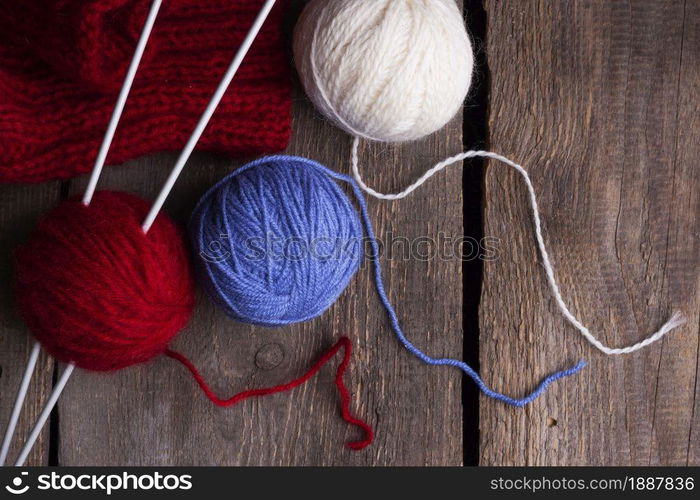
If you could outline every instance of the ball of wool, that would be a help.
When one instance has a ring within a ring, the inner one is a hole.
[[[65,362],[72,362],[82,368],[101,371],[118,369],[149,360],[166,349],[168,343],[188,322],[194,307],[194,281],[183,236],[174,223],[161,213],[147,234],[141,229],[141,223],[149,208],[148,202],[129,194],[104,191],[98,191],[89,206],[84,206],[79,198],[67,199],[44,217],[27,242],[16,253],[17,307],[33,334],[52,355]]]
[[[312,0],[305,8],[296,26],[294,36],[294,53],[297,70],[307,95],[321,113],[350,134],[373,140],[394,142],[418,139],[439,130],[460,110],[470,87],[474,62],[471,43],[460,11],[453,0]]]
[[[347,286],[358,268],[362,257],[362,227],[357,213],[347,196],[316,162],[302,158],[275,156],[262,159],[240,168],[211,188],[198,203],[191,218],[190,232],[194,248],[196,266],[204,288],[216,303],[230,316],[244,322],[268,326],[283,325],[309,320],[321,314],[332,305]]]

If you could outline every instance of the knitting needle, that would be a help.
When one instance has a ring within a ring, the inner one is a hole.
[[[30,354],[29,360],[26,366],[10,418],[0,450],[0,466],[3,466],[7,457],[12,439],[21,411],[27,392],[40,352],[40,346],[39,342],[35,341]]]
[[[142,57],[163,0],[154,0],[151,7],[129,67],[106,132],[99,150],[83,200],[84,205],[89,205],[93,196],[110,147],[129,94]]]
[[[142,226],[144,233],[149,230],[173,187],[185,164],[189,158],[222,98],[239,68],[248,51],[277,0],[267,0],[246,36],[213,96],[202,115],[192,134],[184,148],[144,221]]]
[[[19,455],[14,466],[23,466],[44,425],[48,419],[60,395],[68,381],[76,365],[71,363],[66,366],[38,419]]]
[[[267,0],[257,17],[234,58],[179,158],[169,177],[153,205],[142,226],[144,233],[148,232],[169,193],[226,91],[265,21],[277,0]],[[155,0],[153,5],[123,86],[114,112],[93,170],[83,203],[88,206],[93,195],[110,145],[137,68],[155,19],[161,0]],[[67,365],[19,456],[15,465],[20,467],[25,461],[76,365],[72,364]]]
[[[119,121],[123,111],[144,52],[163,0],[153,0],[145,23],[140,36],[111,117],[95,163],[82,201],[85,206],[89,205],[93,196]],[[4,464],[16,426],[36,364],[41,345],[35,341],[16,399],[13,410],[0,451],[0,465]],[[23,448],[15,465],[22,466],[26,459],[74,369],[75,365],[71,363],[67,365],[60,379],[51,394],[48,401]]]

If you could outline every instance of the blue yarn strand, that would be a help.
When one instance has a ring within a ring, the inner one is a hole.
[[[407,350],[426,364],[434,366],[452,366],[460,369],[473,380],[484,395],[512,406],[523,407],[530,403],[540,396],[550,384],[562,378],[574,375],[584,368],[588,364],[583,359],[571,368],[555,372],[545,377],[530,394],[522,398],[514,398],[495,391],[488,387],[475,370],[464,361],[450,358],[433,358],[422,351],[411,342],[405,335],[401,327],[396,313],[385,291],[379,257],[379,249],[365,199],[359,187],[354,179],[348,176],[334,172],[322,165],[311,162],[314,167],[320,169],[335,179],[343,181],[351,185],[354,195],[361,210],[361,215],[372,253],[371,258],[373,267],[375,286],[381,301],[389,317],[391,327],[398,339]]]
[[[197,205],[190,224],[195,248],[206,243],[205,230],[212,222],[218,223],[227,234],[236,234],[229,225],[229,215],[220,213],[231,211],[234,219],[245,229],[251,229],[249,219],[256,218],[258,223],[266,226],[270,223],[281,224],[279,220],[267,221],[267,213],[279,213],[272,205],[287,203],[286,210],[292,213],[283,218],[284,227],[279,228],[294,235],[317,232],[326,235],[339,230],[339,236],[361,239],[363,226],[369,241],[376,290],[389,318],[391,327],[398,339],[408,351],[428,365],[457,367],[472,379],[486,396],[516,407],[523,407],[541,395],[551,383],[561,378],[574,375],[587,365],[583,360],[571,368],[555,372],[543,379],[529,395],[520,399],[510,397],[490,389],[477,373],[465,361],[448,358],[433,358],[416,347],[404,334],[395,311],[385,291],[379,255],[379,248],[364,197],[354,178],[333,171],[312,160],[290,156],[270,156],[245,165],[212,187]],[[232,265],[225,263],[208,263],[205,269],[205,285],[210,293],[229,314],[243,321],[271,326],[307,320],[318,315],[331,305],[347,285],[359,266],[359,258],[354,254],[337,270],[305,262],[305,272],[294,273],[295,290],[310,296],[291,309],[292,315],[281,308],[283,304],[273,308],[271,304],[282,293],[269,283],[273,270],[268,260],[266,274],[270,290],[261,288],[250,270],[246,270],[231,247]],[[325,181],[322,176],[310,175],[305,177],[299,173],[301,168],[309,168],[330,178],[350,185],[360,209],[362,225],[357,221],[356,212],[349,200],[335,183]],[[321,302],[314,305],[312,314],[302,310],[301,305],[312,303],[312,299]],[[244,278],[247,289],[231,288]],[[232,182],[245,183],[237,186],[234,194],[229,190]],[[241,175],[257,167],[261,168],[253,175]],[[308,274],[309,282],[299,281]],[[241,302],[245,307],[245,314],[240,308]],[[267,308],[258,312],[257,307]],[[250,189],[257,191],[251,196]]]

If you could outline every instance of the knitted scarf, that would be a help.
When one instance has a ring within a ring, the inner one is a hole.
[[[35,0],[4,2],[0,10],[0,183],[66,179],[91,169],[148,10],[151,0]],[[264,0],[166,0],[158,17],[108,157],[107,162],[115,165],[148,153],[182,148],[261,6]],[[243,156],[285,149],[291,130],[291,83],[282,25],[285,2],[281,2],[272,12],[199,143],[197,149],[234,156]]]

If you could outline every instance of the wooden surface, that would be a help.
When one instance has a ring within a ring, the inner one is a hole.
[[[689,324],[648,350],[623,358],[609,358],[591,348],[561,317],[550,298],[535,246],[521,179],[493,163],[487,167],[483,188],[483,233],[499,239],[497,260],[484,263],[480,313],[480,364],[485,379],[499,390],[522,396],[546,374],[585,357],[591,365],[578,377],[561,381],[530,407],[520,411],[462,392],[462,376],[453,369],[427,368],[406,353],[392,335],[365,265],[335,306],[315,321],[287,328],[252,327],[228,319],[200,294],[194,319],[173,344],[197,364],[219,395],[274,384],[300,374],[341,335],[351,336],[356,351],[348,379],[354,411],[374,425],[378,439],[359,454],[342,448],[345,441],[359,437],[339,416],[333,365],[297,391],[221,409],[209,404],[182,367],[163,357],[141,366],[106,375],[76,370],[53,416],[51,440],[45,432],[30,460],[30,464],[101,465],[456,465],[477,460],[484,465],[585,464],[700,464],[700,388],[698,384],[698,200],[700,145],[700,2],[486,0],[487,38],[477,44],[487,57],[491,84],[488,102],[468,101],[467,107],[488,106],[490,147],[525,164],[540,198],[545,235],[566,301],[593,331],[611,345],[628,344],[655,330],[675,307],[689,316]],[[462,263],[454,259],[404,259],[399,253],[383,259],[385,283],[409,338],[430,354],[462,357],[463,305],[475,302],[463,296]],[[48,183],[38,186],[0,186],[0,426],[5,424],[30,346],[26,329],[12,311],[11,250],[25,237],[39,215],[68,193],[81,193],[85,177],[66,183]],[[474,192],[474,185],[462,187],[462,170],[455,166],[434,179],[410,199],[393,203],[368,201],[377,235],[409,238],[462,236],[463,192]],[[394,191],[404,187],[431,164],[476,142],[458,116],[448,127],[422,142],[396,146],[363,144],[360,152],[367,183],[379,190]],[[349,171],[350,139],[319,117],[297,88],[294,109],[294,137],[287,152],[312,158],[344,173]],[[196,153],[165,206],[166,212],[184,224],[196,201],[210,185],[245,162]],[[153,199],[177,155],[166,153],[105,170],[99,188],[121,189]],[[51,386],[54,363],[43,357],[18,434],[26,434]],[[479,434],[480,450],[465,449]]]
[[[540,201],[545,236],[565,299],[589,329],[613,347],[634,343],[657,329],[677,307],[688,316],[688,324],[652,347],[625,357],[608,357],[591,347],[562,317],[549,294],[534,242],[524,186],[518,175],[489,163],[485,180],[484,233],[501,237],[499,260],[485,263],[481,311],[481,365],[485,377],[500,389],[521,395],[546,374],[585,357],[591,365],[578,377],[557,383],[548,393],[523,412],[484,400],[480,406],[481,465],[599,465],[700,464],[700,394],[698,390],[698,211],[700,180],[700,3],[696,1],[525,1],[513,2],[488,1],[488,56],[491,75],[490,148],[519,160],[529,170]]]

